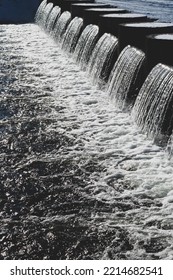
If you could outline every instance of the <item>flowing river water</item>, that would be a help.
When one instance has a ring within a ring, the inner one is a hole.
[[[135,126],[129,113],[123,112],[116,107],[109,97],[106,89],[99,89],[87,72],[83,72],[70,55],[65,53],[42,29],[33,23],[23,25],[0,25],[1,70],[0,75],[1,84],[0,119],[0,160],[1,164],[0,183],[1,196],[0,201],[0,255],[1,259],[173,259],[173,163],[166,150],[158,146]]]

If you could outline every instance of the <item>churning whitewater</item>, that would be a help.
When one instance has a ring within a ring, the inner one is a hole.
[[[95,76],[95,71],[81,71],[82,65],[76,65],[75,56],[65,53],[61,46],[46,34],[39,26],[32,24],[26,25],[0,25],[1,55],[1,99],[0,103],[1,111],[0,119],[1,171],[1,197],[0,201],[1,209],[0,233],[1,259],[173,259],[173,164],[170,153],[164,148],[158,146],[134,124],[130,112],[124,112],[116,107],[116,102],[112,102],[106,86],[101,89],[93,84],[89,72]],[[112,44],[116,46],[116,41],[112,39]]]

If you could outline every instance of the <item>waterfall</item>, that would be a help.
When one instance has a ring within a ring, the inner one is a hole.
[[[107,33],[105,33],[98,41],[96,44],[90,59],[88,67],[90,73],[94,80],[101,84],[105,81],[106,81],[110,73],[110,69],[114,60],[114,56],[117,56],[117,50],[118,42],[117,38]]]
[[[172,101],[173,69],[165,65],[159,64],[151,71],[144,83],[144,73],[145,55],[142,51],[128,45],[118,57],[117,51],[118,43],[118,39],[111,34],[105,33],[98,40],[99,27],[91,24],[86,26],[83,31],[83,18],[77,17],[71,20],[71,12],[65,11],[60,15],[61,8],[56,5],[53,9],[53,4],[43,1],[40,5],[36,14],[36,22],[45,28],[48,32],[52,34],[57,42],[62,44],[63,49],[74,54],[76,61],[81,64],[82,70],[87,70],[94,80],[99,86],[103,86],[107,82],[108,93],[120,109],[130,108],[134,105],[132,112],[134,119],[139,126],[150,135],[160,144],[167,141],[172,132],[172,115],[171,111]]]
[[[53,32],[53,37],[54,37],[56,41],[60,43],[62,39],[62,37],[64,34],[67,28],[67,27],[71,20],[71,13],[67,11],[66,11],[61,14],[61,15],[58,19],[55,25]]]
[[[37,24],[41,26],[43,28],[47,27],[46,26],[47,20],[53,8],[53,3],[50,3],[46,5],[47,6],[42,8],[44,9],[41,9],[40,13],[39,20],[37,20]]]
[[[162,64],[157,64],[152,70],[146,79],[141,89],[134,105],[132,113],[133,117],[137,124],[141,127],[143,131],[147,132],[148,135],[151,135],[158,144],[165,144],[169,137],[172,132],[173,124],[172,105],[173,107],[173,70],[172,68]]]
[[[35,22],[38,24],[41,22],[44,11],[45,7],[46,9],[47,4],[47,0],[44,0],[44,2],[43,0],[37,10],[35,17]]]
[[[141,67],[143,66],[145,59],[145,54],[141,51],[133,47],[129,46],[127,46],[120,54],[115,64],[110,76],[108,83],[108,91],[111,96],[111,98],[115,100],[116,104],[116,105],[122,109],[128,105],[133,103],[140,88],[142,79],[140,73]]]
[[[78,38],[79,38],[83,25],[83,19],[78,17],[75,17],[69,24],[67,28],[63,37],[62,48],[67,51],[72,52],[73,52],[76,46]]]
[[[61,12],[61,8],[59,6],[55,6],[52,10],[47,19],[46,28],[49,33],[54,29],[55,25],[56,22],[59,17]]]
[[[86,26],[81,35],[76,46],[74,55],[77,62],[81,63],[82,69],[84,69],[86,65],[89,61],[89,59],[96,43],[98,39],[98,34],[99,30],[98,26],[90,24]]]
[[[59,8],[52,8],[47,2],[62,3],[66,0],[48,0],[40,7],[36,17],[39,22],[39,26],[35,24],[2,24],[0,32],[1,38],[1,56],[0,143],[1,147],[0,154],[1,165],[0,182],[0,210],[1,214],[0,245],[0,260],[18,259],[63,260],[148,260],[147,267],[152,261],[173,259],[173,158],[169,161],[164,148],[155,144],[133,123],[132,118],[150,135],[159,142],[171,139],[167,148],[171,159],[173,152],[173,134],[170,138],[173,126],[173,68],[160,63],[150,72],[146,80],[142,72],[145,61],[144,52],[129,46],[124,49],[115,63],[117,52],[117,38],[105,33],[101,38],[98,25],[89,25],[83,30],[81,17],[72,20],[69,11],[60,15]],[[86,60],[86,70],[92,74],[98,83],[105,86],[103,90],[93,85],[86,72],[79,70],[82,63],[82,69]],[[142,270],[135,267],[120,270],[119,275],[137,275]],[[162,275],[166,272],[160,267],[155,267],[151,265],[151,269],[144,270],[144,274]],[[115,107],[114,101],[123,108],[127,105],[132,107],[131,98],[136,99],[131,113]],[[26,269],[19,270],[15,268],[16,274],[28,275]],[[20,0],[1,0],[7,3],[28,2]],[[93,273],[101,276],[103,270],[99,272],[95,267]],[[141,75],[144,80],[142,87],[138,84]],[[107,92],[107,87],[114,102],[110,102]],[[171,37],[164,35],[164,41],[168,41]],[[61,46],[70,52],[64,53]],[[55,35],[58,42],[50,36]],[[34,0],[27,1],[34,4]]]

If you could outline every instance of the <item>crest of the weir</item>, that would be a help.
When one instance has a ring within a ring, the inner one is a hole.
[[[122,109],[132,110],[131,114],[134,120],[139,126],[144,131],[160,144],[166,143],[172,133],[173,125],[173,114],[172,110],[173,104],[173,58],[172,54],[173,44],[173,23],[162,23],[149,18],[145,15],[132,13],[122,9],[101,3],[94,3],[94,0],[82,1],[84,0],[52,0],[48,1],[44,0],[40,5],[35,16],[35,21],[59,43],[63,50],[73,54],[75,61],[80,64],[81,68],[87,72],[98,85],[106,85],[106,89],[116,106]]]

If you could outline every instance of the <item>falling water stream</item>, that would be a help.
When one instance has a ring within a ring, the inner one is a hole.
[[[41,26],[45,26],[46,27],[48,22],[49,16],[50,16],[53,9],[53,4],[51,3],[49,3],[45,6],[43,6],[41,5],[42,8],[39,14],[41,15],[40,18],[38,14],[38,19],[36,14],[36,17],[37,21]]]
[[[126,108],[128,103],[130,103],[129,104],[131,108],[132,103],[135,99],[136,95],[137,95],[142,84],[143,64],[144,66],[145,58],[145,54],[141,51],[133,47],[129,46],[126,46],[119,56],[116,62],[109,78],[108,87],[108,91],[115,102],[116,106],[118,106],[123,109]]]
[[[106,33],[104,33],[98,41],[95,46],[92,53],[90,58],[88,67],[88,71],[91,75],[92,76],[94,81],[100,82],[102,85],[102,80],[106,80],[109,75],[109,69],[111,66],[112,61],[114,60],[114,55],[117,59],[117,53],[118,39],[110,34]]]
[[[76,59],[77,62],[81,64],[81,67],[83,70],[86,69],[88,63],[92,52],[98,39],[98,34],[99,30],[98,26],[90,24],[84,28],[84,29],[78,41],[76,46],[74,55]]]
[[[62,38],[66,30],[66,28],[67,28],[71,21],[71,13],[67,11],[66,11],[62,13],[57,21],[55,25],[55,27],[53,31],[53,35],[56,41],[59,43],[62,41]]]
[[[65,50],[70,52],[74,52],[74,50],[76,46],[79,36],[82,31],[83,23],[83,19],[78,17],[74,17],[76,18],[72,19],[67,28],[63,37],[62,47],[64,51]]]
[[[168,138],[172,131],[173,127],[172,109],[173,101],[173,69],[167,66],[159,64],[153,68],[151,72],[148,76],[139,93],[137,100],[133,109],[133,114],[135,119],[139,126],[140,126],[150,135],[157,139],[161,140],[162,136]]]
[[[54,28],[57,20],[58,20],[59,17],[61,12],[61,8],[57,6],[55,6],[52,10],[52,11],[49,16],[47,20],[48,24],[47,22],[47,27],[46,27],[48,32],[51,33],[49,32],[53,31]]]
[[[25,25],[0,25],[1,72],[0,131],[0,160],[1,164],[0,183],[1,196],[0,245],[1,259],[173,259],[173,163],[166,150],[154,144],[152,140],[139,130],[133,122],[129,113],[123,112],[110,100],[107,92],[93,84],[89,75],[82,71],[73,58],[63,51],[59,44],[45,33],[39,26],[32,24]],[[114,47],[117,39],[111,37]]]

